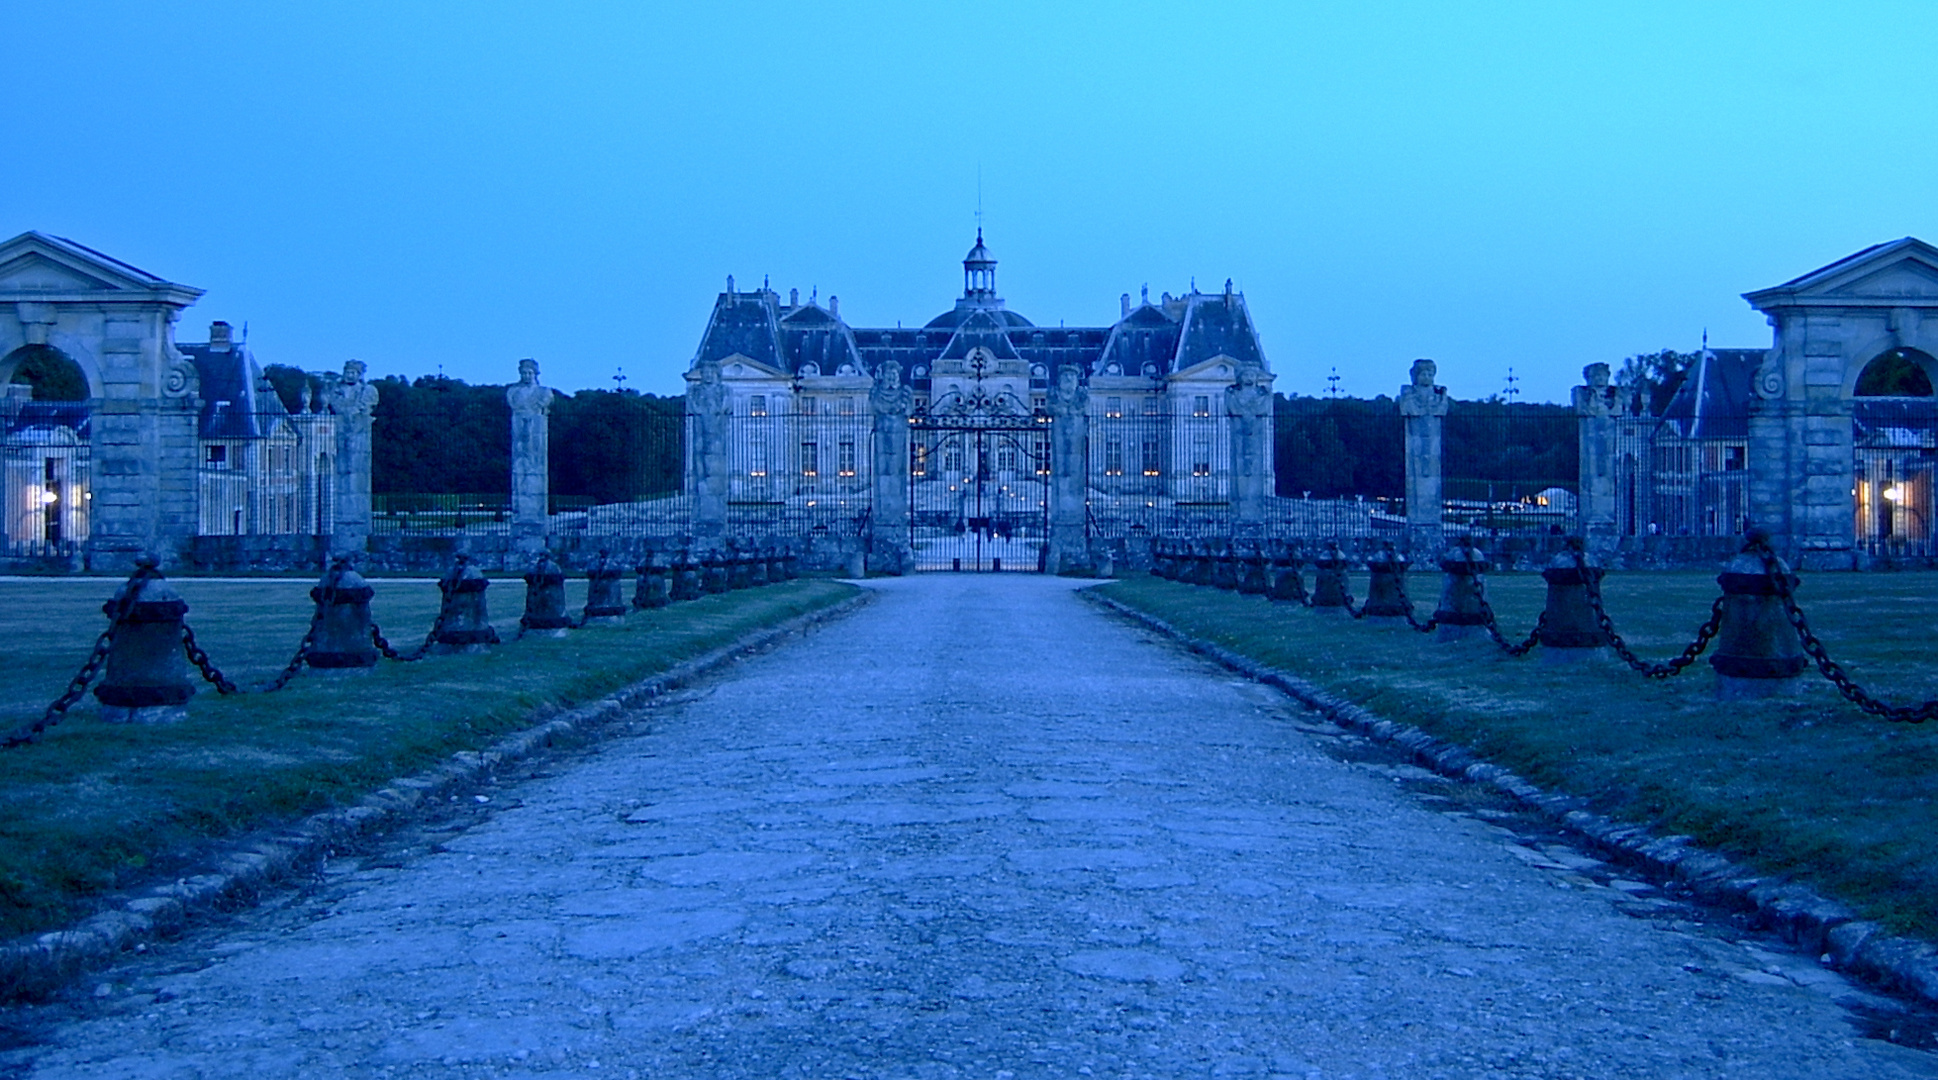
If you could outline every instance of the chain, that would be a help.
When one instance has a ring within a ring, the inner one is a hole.
[[[415,650],[407,654],[398,652],[383,635],[379,626],[373,619],[371,626],[371,635],[373,643],[386,658],[394,661],[407,663],[424,659],[428,654],[444,624],[444,608],[440,604],[440,610],[425,638]]]
[[[1491,605],[1484,595],[1478,599],[1486,620],[1484,626],[1493,641],[1511,657],[1520,657],[1528,652],[1538,643],[1546,621],[1545,609],[1538,618],[1535,626],[1529,633],[1525,640],[1518,644],[1510,643],[1501,632]]]
[[[1584,593],[1602,631],[1616,653],[1629,667],[1650,678],[1665,679],[1679,674],[1694,662],[1706,648],[1720,628],[1723,618],[1725,596],[1719,595],[1713,603],[1709,618],[1700,626],[1693,641],[1676,657],[1663,664],[1650,663],[1638,657],[1615,630],[1611,619],[1604,608],[1597,576],[1589,572],[1583,551],[1574,551],[1573,557],[1584,586]]]
[[[1433,632],[1438,626],[1437,613],[1423,623],[1415,615],[1414,606],[1405,589],[1405,576],[1403,572],[1395,575],[1395,588],[1399,599],[1404,606],[1406,622],[1414,629],[1423,633]]]
[[[0,749],[8,749],[34,741],[47,729],[62,719],[67,710],[80,700],[88,686],[106,662],[115,628],[120,624],[118,619],[98,636],[87,660],[72,679],[64,693],[47,707],[40,718],[9,733],[0,742]]]
[[[192,629],[184,621],[183,626],[183,644],[189,660],[197,667],[204,679],[216,687],[219,694],[230,695],[241,693],[241,689],[226,677],[224,673],[214,665],[206,653],[197,643]]]
[[[1758,542],[1749,546],[1760,558],[1783,603],[1787,620],[1797,634],[1800,644],[1826,678],[1836,686],[1842,696],[1866,712],[1891,722],[1920,723],[1938,717],[1938,700],[1928,700],[1917,706],[1892,706],[1873,697],[1860,686],[1829,656],[1826,648],[1808,627],[1807,619],[1794,597],[1787,576],[1777,566],[1775,553],[1767,544]]]

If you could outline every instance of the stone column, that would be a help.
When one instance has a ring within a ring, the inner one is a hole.
[[[1585,384],[1572,389],[1579,430],[1577,528],[1591,551],[1603,556],[1612,552],[1617,541],[1616,422],[1623,405],[1619,392],[1610,385],[1610,367],[1604,363],[1594,363],[1582,368]]]
[[[1270,474],[1272,427],[1271,423],[1272,403],[1269,378],[1257,364],[1246,363],[1239,366],[1236,383],[1226,391],[1226,404],[1231,430],[1231,463],[1233,490],[1234,531],[1241,535],[1256,535],[1263,530],[1267,478]]]
[[[373,411],[378,399],[377,389],[364,380],[366,367],[362,361],[350,360],[328,394],[329,407],[336,417],[335,492],[334,519],[331,530],[332,553],[361,552],[365,549],[372,522],[371,478],[372,459],[371,436]]]
[[[1087,449],[1088,437],[1088,395],[1074,366],[1059,368],[1057,385],[1049,392],[1047,404],[1051,417],[1049,507],[1050,537],[1045,569],[1051,573],[1086,567],[1089,563],[1086,536]]]
[[[1431,359],[1418,359],[1410,368],[1411,382],[1400,390],[1397,407],[1404,418],[1405,482],[1409,550],[1419,558],[1431,557],[1443,547],[1442,436],[1444,420],[1451,404],[1445,388],[1434,384],[1438,366]]]
[[[913,400],[912,389],[903,384],[901,364],[891,359],[880,364],[870,396],[873,418],[872,451],[873,455],[871,525],[869,568],[893,574],[904,573],[912,560],[909,535],[909,416]]]
[[[549,467],[548,416],[554,397],[554,392],[538,383],[538,365],[534,359],[519,360],[520,381],[507,388],[507,400],[511,409],[511,481],[513,534],[518,549],[529,552],[543,550],[548,526]]]
[[[688,469],[689,491],[694,501],[693,534],[702,537],[719,537],[725,534],[730,483],[730,441],[732,437],[731,399],[716,360],[704,360],[696,364],[687,377]]]

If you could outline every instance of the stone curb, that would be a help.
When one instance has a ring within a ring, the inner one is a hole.
[[[1603,852],[1685,886],[1700,901],[1750,912],[1754,926],[1775,932],[1788,942],[1826,958],[1829,966],[1874,984],[1938,1006],[1938,948],[1919,940],[1886,935],[1878,923],[1859,920],[1855,911],[1804,886],[1758,873],[1696,844],[1687,836],[1657,836],[1644,827],[1620,823],[1589,810],[1585,799],[1550,792],[1460,746],[1440,740],[1411,725],[1388,720],[1300,678],[1186,634],[1156,617],[1085,589],[1085,598],[1149,627],[1232,670],[1284,692],[1342,727],[1407,750],[1415,761],[1446,776],[1490,785],[1581,837]]]
[[[270,886],[323,859],[348,842],[401,825],[428,802],[476,785],[497,767],[524,759],[554,746],[587,740],[601,727],[654,698],[736,659],[820,624],[849,614],[875,600],[874,592],[865,591],[854,597],[766,628],[594,701],[505,737],[486,750],[461,752],[426,772],[395,780],[351,806],[321,812],[290,826],[243,841],[210,857],[206,872],[147,889],[68,928],[0,946],[0,1001],[47,993],[88,970],[105,966],[122,952],[184,927],[198,913],[248,906]]]

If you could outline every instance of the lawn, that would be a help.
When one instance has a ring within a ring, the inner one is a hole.
[[[513,642],[525,590],[517,580],[496,582],[487,594],[503,644],[482,655],[436,656],[414,664],[383,662],[372,675],[352,678],[302,677],[275,694],[220,697],[206,685],[190,703],[188,720],[163,727],[100,723],[91,694],[39,742],[0,753],[0,937],[56,927],[85,912],[92,896],[182,872],[210,839],[277,824],[353,800],[397,777],[419,771],[455,752],[486,746],[549,708],[583,704],[766,626],[842,601],[857,590],[833,581],[802,580],[721,595],[628,616],[623,626],[585,628],[564,639],[534,638]],[[0,583],[0,668],[11,676],[0,687],[0,721],[9,731],[34,718],[62,691],[105,622],[99,608],[117,583],[102,580],[44,579]],[[234,681],[246,687],[268,679],[290,658],[308,623],[310,582],[278,579],[243,582],[172,579],[190,607],[188,619],[201,645]],[[377,580],[373,613],[400,651],[416,647],[435,614],[439,595],[433,581]],[[571,611],[583,605],[585,582],[571,581]]]
[[[1308,680],[1383,715],[1468,747],[1550,788],[1585,797],[1606,815],[1693,837],[1769,872],[1793,874],[1899,931],[1938,939],[1938,829],[1932,799],[1938,791],[1938,724],[1908,727],[1871,718],[1843,700],[1813,667],[1790,697],[1759,701],[1719,702],[1714,673],[1705,661],[1667,682],[1646,679],[1610,658],[1570,666],[1543,659],[1541,648],[1522,659],[1508,658],[1487,639],[1442,643],[1408,629],[1376,627],[1258,598],[1142,577],[1102,586],[1100,593],[1166,620],[1178,629]],[[1938,573],[1810,574],[1797,594],[1814,629],[1855,680],[1896,705],[1938,697],[1938,667],[1930,644],[1938,599]],[[1644,659],[1667,660],[1692,638],[1718,591],[1713,573],[1610,572],[1603,588],[1616,629]],[[1505,633],[1517,641],[1534,624],[1546,587],[1537,574],[1491,575],[1487,586]],[[1425,616],[1438,594],[1437,575],[1413,574],[1410,589]],[[1366,594],[1363,574],[1353,593]]]

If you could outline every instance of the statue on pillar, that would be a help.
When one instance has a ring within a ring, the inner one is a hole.
[[[909,418],[914,399],[912,389],[903,383],[903,369],[898,362],[889,358],[878,367],[869,396],[873,419],[874,488],[869,559],[871,568],[893,573],[902,573],[912,562],[909,531]]]
[[[1081,383],[1079,369],[1069,364],[1058,369],[1056,382],[1047,395],[1046,407],[1051,417],[1050,514],[1051,538],[1043,569],[1051,573],[1087,565],[1086,519],[1088,419],[1088,392]]]
[[[690,490],[695,497],[695,531],[700,535],[720,535],[725,529],[730,480],[731,400],[718,360],[706,359],[696,363],[688,377],[687,410],[691,423],[692,445],[689,451]]]
[[[545,534],[549,508],[549,410],[554,400],[554,391],[538,383],[539,367],[533,358],[519,360],[519,381],[507,388],[506,395],[511,411],[511,477],[513,530],[525,546]]]
[[[1436,384],[1437,366],[1433,360],[1421,358],[1411,364],[1409,384],[1401,388],[1397,403],[1405,428],[1405,492],[1409,544],[1417,559],[1436,554],[1442,544],[1442,428],[1451,403],[1445,388]]]
[[[1577,526],[1597,554],[1606,555],[1613,549],[1618,528],[1616,500],[1616,418],[1624,413],[1622,397],[1611,384],[1610,365],[1593,362],[1582,369],[1585,384],[1573,388],[1572,399],[1579,423]]]
[[[342,374],[329,389],[328,402],[331,412],[336,415],[335,518],[332,529],[333,546],[338,552],[363,551],[371,526],[371,479],[372,457],[371,435],[373,412],[379,398],[377,388],[365,380],[366,366],[362,361],[353,359],[346,362]]]
[[[1236,523],[1242,527],[1256,526],[1262,522],[1265,484],[1271,452],[1271,379],[1257,362],[1246,361],[1239,363],[1235,383],[1225,391],[1225,403],[1231,426],[1232,467]]]

